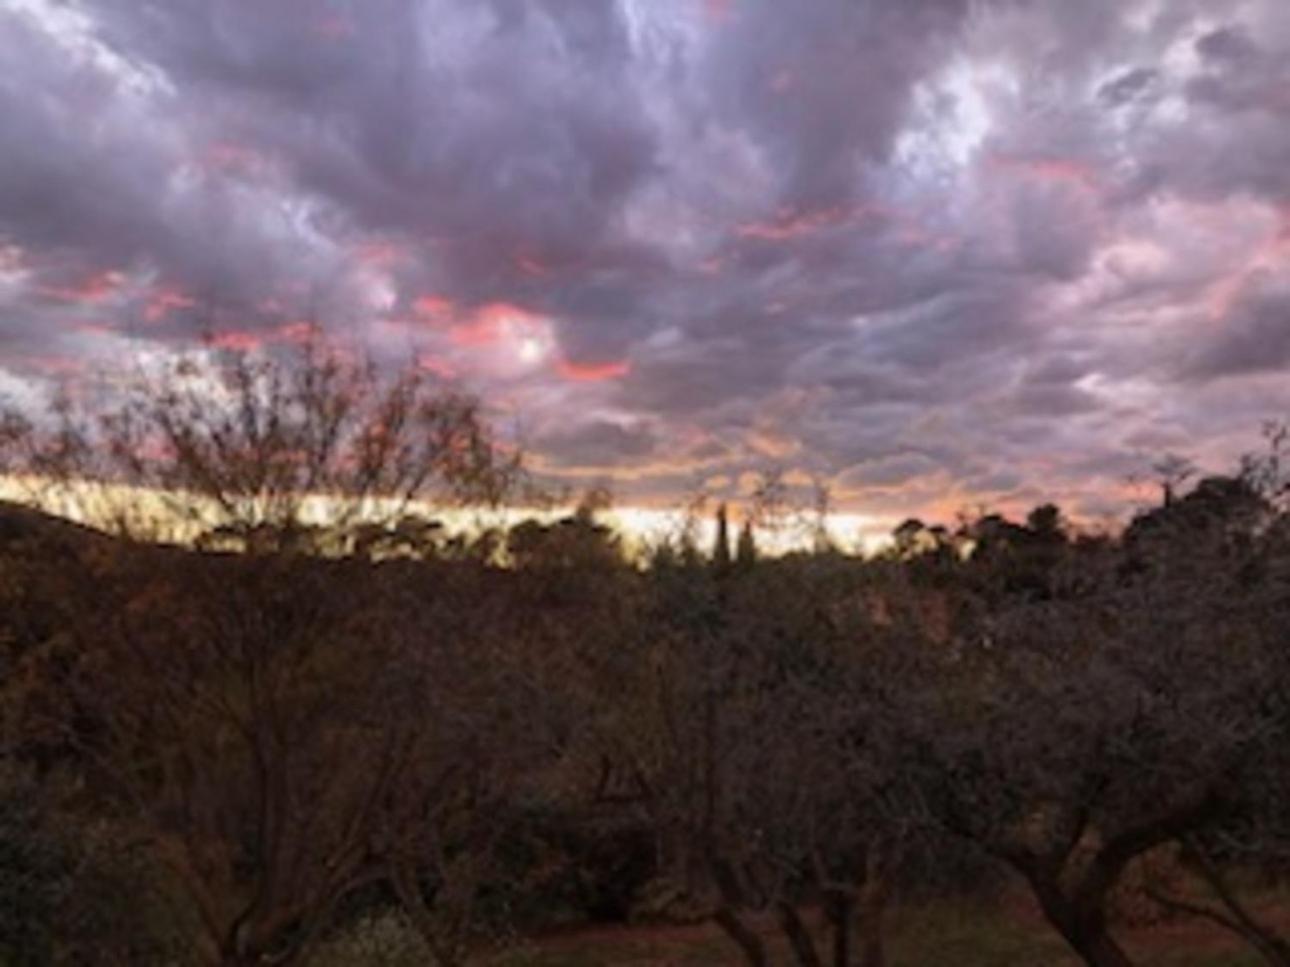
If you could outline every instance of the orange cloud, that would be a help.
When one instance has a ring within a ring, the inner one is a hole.
[[[391,241],[373,241],[356,246],[355,255],[360,264],[376,267],[384,267],[408,257],[408,252],[406,247]]]
[[[846,222],[851,215],[843,205],[830,208],[807,212],[797,212],[790,208],[783,209],[768,221],[744,223],[736,228],[736,233],[739,237],[771,241],[780,241],[805,236]]]
[[[1273,229],[1258,245],[1246,261],[1235,269],[1220,276],[1205,288],[1204,299],[1210,318],[1216,322],[1228,316],[1248,287],[1261,271],[1280,271],[1290,256],[1290,205],[1275,210]]]
[[[110,335],[115,331],[111,325],[107,323],[99,321],[85,322],[75,325],[74,329],[79,332],[91,335],[102,336]]]
[[[419,297],[413,301],[413,309],[421,317],[445,318],[450,316],[454,313],[455,307],[452,301],[440,296],[431,294]]]
[[[796,439],[776,429],[768,427],[751,430],[746,438],[748,444],[752,450],[763,456],[775,458],[784,458],[800,450],[800,444]]]
[[[49,354],[27,356],[24,361],[33,368],[51,376],[66,376],[73,375],[83,372],[85,368],[85,361],[79,358],[65,355]]]
[[[258,349],[263,343],[263,339],[255,333],[239,330],[229,330],[223,332],[211,334],[206,340],[207,344],[213,348],[241,352]]]
[[[1249,277],[1249,271],[1243,267],[1237,271],[1223,276],[1205,288],[1204,300],[1210,319],[1214,321],[1220,321],[1228,316],[1242,293]]]
[[[537,278],[546,277],[549,273],[549,267],[539,259],[532,255],[521,253],[515,257],[515,264],[522,273],[528,276]]]
[[[41,287],[38,291],[43,295],[60,301],[81,304],[97,304],[115,295],[120,289],[125,279],[119,272],[105,271],[92,274],[81,281],[70,285]]]
[[[427,353],[422,353],[417,360],[417,365],[423,371],[439,378],[451,380],[458,376],[458,371],[451,363],[437,356]]]
[[[537,330],[544,321],[542,316],[511,303],[496,302],[486,304],[478,308],[467,322],[454,326],[450,334],[453,341],[459,346],[472,347],[492,345],[516,334],[516,330]]]
[[[146,304],[144,310],[144,319],[149,322],[157,322],[169,315],[172,311],[194,307],[196,302],[177,287],[162,287],[155,290]]]
[[[295,320],[286,323],[279,327],[273,334],[278,341],[300,344],[305,344],[318,337],[320,330],[316,323],[306,320]]]
[[[1088,191],[1096,191],[1098,186],[1098,175],[1093,167],[1082,161],[1055,157],[1039,158],[1028,158],[1005,154],[994,154],[988,157],[988,164],[992,167],[1005,170],[1013,170],[1037,180],[1072,184]]]
[[[286,343],[303,344],[316,337],[320,331],[316,323],[305,320],[294,320],[271,329],[260,331],[254,331],[233,329],[215,333],[207,337],[207,344],[213,348],[244,352],[254,351],[268,344],[281,344]]]
[[[620,378],[630,373],[630,365],[626,360],[584,364],[572,362],[568,360],[560,360],[557,364],[558,373],[566,379],[577,382],[599,382]]]
[[[716,275],[720,274],[725,264],[724,258],[718,256],[712,256],[705,259],[698,264],[698,271],[703,274],[708,275]]]

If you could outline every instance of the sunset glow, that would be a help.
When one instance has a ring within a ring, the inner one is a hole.
[[[0,966],[365,967],[548,965],[767,967],[1290,964],[1290,0],[0,0]]]
[[[379,16],[349,0],[271,5],[22,0],[0,10],[0,47],[8,55],[0,99],[0,384],[35,399],[57,378],[200,347],[275,353],[315,335],[389,366],[410,358],[437,379],[477,394],[558,487],[606,482],[628,506],[671,506],[715,480],[714,496],[740,502],[739,479],[767,470],[827,484],[839,511],[891,519],[1056,500],[1080,521],[1120,518],[1133,507],[1124,489],[1166,451],[1218,468],[1256,444],[1260,423],[1290,414],[1290,12],[1280,0],[1225,0],[1211,5],[920,0],[684,0],[493,4],[400,0]]]

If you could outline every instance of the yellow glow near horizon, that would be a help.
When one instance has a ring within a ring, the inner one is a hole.
[[[0,500],[32,507],[97,528],[126,520],[163,541],[181,543],[193,540],[202,529],[201,520],[204,516],[213,525],[220,516],[215,511],[202,515],[203,498],[192,498],[192,512],[180,519],[161,494],[132,487],[88,483],[50,486],[31,477],[0,477]],[[621,536],[629,553],[636,554],[680,537],[687,531],[703,551],[711,550],[716,536],[715,517],[708,512],[691,520],[683,509],[617,505],[597,514],[597,518]],[[408,506],[409,514],[440,521],[448,534],[472,534],[488,528],[506,529],[528,519],[549,523],[571,515],[574,505],[541,508],[517,506],[491,508],[446,506],[420,502]],[[834,545],[845,551],[870,554],[888,545],[894,521],[866,514],[841,512],[828,514],[824,527]],[[753,528],[759,551],[773,556],[811,547],[816,536],[811,521],[790,517],[777,526]],[[335,501],[319,496],[305,498],[299,513],[304,523],[323,525],[334,517]],[[733,545],[739,524],[737,515],[732,522],[730,538]],[[372,514],[380,517],[374,504]]]

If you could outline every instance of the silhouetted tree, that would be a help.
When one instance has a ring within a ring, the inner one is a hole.
[[[1053,926],[1090,965],[1126,965],[1130,959],[1108,930],[1107,900],[1128,864],[1151,850],[1214,830],[1241,807],[1238,790],[1248,786],[1265,738],[1279,731],[1279,649],[1267,619],[1254,608],[1232,609],[1233,600],[1250,600],[1248,579],[1219,546],[1184,539],[1150,569],[1127,579],[1115,553],[1084,559],[1081,593],[1040,599],[1024,596],[996,603],[982,624],[980,644],[944,667],[931,696],[940,713],[923,716],[915,744],[932,753],[927,802],[946,828],[975,842],[1023,875]]]
[[[346,544],[320,544],[312,516],[343,530],[358,522],[399,518],[418,499],[473,494],[496,498],[512,467],[497,456],[471,402],[437,393],[414,373],[387,380],[372,367],[350,367],[311,348],[291,360],[223,358],[208,369],[185,362],[163,382],[144,382],[102,418],[65,410],[51,429],[32,422],[23,443],[28,465],[58,494],[98,493],[100,510],[122,505],[130,511],[100,524],[134,523],[140,504],[200,532],[238,538],[236,556],[133,544],[87,545],[67,562],[70,580],[82,589],[62,626],[24,658],[19,713],[25,746],[66,750],[64,759],[92,780],[99,809],[164,863],[200,918],[202,957],[226,965],[298,962],[308,955],[344,897],[390,874],[390,861],[423,840],[436,802],[463,797],[471,748],[464,725],[445,750],[446,723],[428,720],[427,689],[439,680],[433,623],[393,598],[399,584],[364,557],[317,558]]]
[[[737,569],[744,571],[750,570],[757,560],[757,548],[750,518],[745,518],[742,523],[736,546],[735,563]]]
[[[719,574],[729,570],[731,563],[731,554],[727,507],[724,502],[718,506],[716,513],[715,535],[712,556],[712,565]]]

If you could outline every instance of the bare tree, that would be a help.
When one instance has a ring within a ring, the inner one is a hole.
[[[303,549],[320,529],[335,538],[358,524],[393,523],[429,502],[499,503],[516,487],[520,474],[519,453],[503,456],[474,399],[436,388],[416,366],[390,375],[372,362],[352,362],[314,339],[284,358],[230,351],[179,358],[152,372],[141,371],[113,398],[89,401],[62,396],[50,417],[36,419],[10,410],[4,423],[16,469],[38,486],[37,497],[46,503],[75,509],[92,523],[131,532],[148,523],[189,538],[203,536],[241,550]]]
[[[169,867],[202,922],[202,956],[220,964],[297,963],[307,957],[345,896],[380,878],[402,883],[408,857],[450,828],[444,804],[465,803],[480,774],[469,765],[471,728],[482,720],[463,699],[471,692],[451,619],[466,606],[441,583],[425,599],[403,592],[410,579],[396,564],[379,566],[360,556],[320,557],[318,531],[401,518],[414,502],[434,496],[498,498],[515,470],[513,462],[498,456],[472,402],[435,392],[412,373],[388,380],[370,366],[353,367],[310,347],[296,359],[221,358],[208,368],[185,363],[158,382],[143,382],[102,419],[63,409],[52,424],[19,423],[24,469],[66,494],[96,485],[121,508],[143,500],[198,532],[230,539],[240,554],[206,553],[122,542],[89,543],[68,563],[78,595],[58,631],[23,657],[21,714],[27,745],[55,750],[66,764],[90,777],[86,805],[126,829]]]

